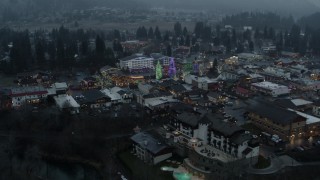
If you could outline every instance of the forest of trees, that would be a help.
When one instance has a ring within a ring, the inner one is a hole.
[[[255,48],[260,48],[265,41],[272,42],[277,48],[278,52],[283,51],[299,52],[302,55],[308,54],[320,55],[320,30],[317,26],[301,25],[302,21],[295,22],[290,18],[282,18],[274,14],[252,13],[241,13],[243,14],[226,17],[221,23],[214,26],[206,24],[205,22],[196,22],[193,30],[188,29],[179,22],[174,23],[171,31],[161,31],[158,26],[147,28],[141,25],[136,32],[136,39],[145,41],[147,40],[154,42],[153,46],[162,47],[162,53],[171,56],[174,52],[175,46],[186,46],[191,47],[191,52],[208,51],[206,47],[223,45],[228,53],[254,52]],[[105,65],[114,66],[119,58],[130,55],[125,52],[121,44],[126,39],[128,31],[121,31],[116,29],[107,33],[99,31],[78,29],[79,30],[70,30],[62,26],[49,31],[45,30],[37,30],[33,32],[26,31],[19,31],[6,28],[0,29],[0,55],[9,57],[11,61],[1,61],[0,69],[6,72],[15,73],[35,69],[64,69],[76,66],[89,67],[97,67]],[[320,14],[315,14],[306,19],[305,22],[316,22],[316,17]],[[235,23],[233,29],[223,27],[227,22],[231,22]],[[237,25],[252,25],[252,29],[243,29],[243,27],[237,27]],[[104,43],[111,42],[111,46]],[[266,20],[258,21],[261,18]],[[246,24],[249,22],[253,24]]]
[[[97,32],[92,30],[86,30],[81,29],[75,31],[72,31],[62,26],[59,29],[52,29],[52,31],[38,30],[32,33],[28,31],[15,31],[7,28],[0,29],[0,54],[7,54],[8,57],[10,57],[10,62],[2,61],[1,68],[6,72],[12,72],[12,73],[39,68],[40,69],[70,68],[74,66],[80,65],[79,66],[90,67],[90,66],[99,66],[99,65],[115,65],[116,60],[113,49],[114,48],[120,55],[122,50],[116,42],[113,48],[105,47],[105,34],[101,32]],[[108,34],[108,38],[117,38],[117,31],[110,35]]]
[[[257,13],[249,12],[244,12],[239,14],[227,16],[221,21],[222,26],[223,25],[231,25],[235,27],[251,26],[255,28],[262,28],[266,26],[266,25],[269,26],[273,27],[277,29],[285,29],[292,26],[295,22],[292,16],[286,17],[282,17],[279,15],[272,13],[267,13],[255,12]]]

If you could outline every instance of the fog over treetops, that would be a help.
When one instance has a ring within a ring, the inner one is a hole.
[[[226,11],[229,13],[243,11],[271,11],[288,14],[293,14],[291,15],[296,16],[307,15],[316,12],[320,10],[320,0],[160,0],[162,1],[154,0],[136,0],[141,1],[154,6],[159,6],[179,8],[194,8],[208,10],[208,9]]]
[[[20,17],[27,15],[35,15],[69,11],[76,9],[86,9],[98,6],[125,8],[138,8],[149,7],[154,8],[159,7],[177,9],[185,9],[218,11],[220,13],[236,13],[244,11],[269,11],[287,15],[293,15],[294,17],[298,17],[311,14],[320,10],[320,0],[0,0],[0,16],[2,16],[4,12],[9,12],[13,15]]]

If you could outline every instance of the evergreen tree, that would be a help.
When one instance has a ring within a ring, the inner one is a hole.
[[[96,38],[96,42],[95,40],[96,46],[96,54],[101,57],[103,57],[105,53],[106,49],[105,43],[103,39],[98,35]]]
[[[263,35],[264,39],[268,39],[268,28],[265,26]]]
[[[191,47],[190,46],[190,35],[187,35],[186,38],[185,42],[185,46]]]
[[[80,49],[81,55],[86,56],[88,55],[89,47],[88,41],[85,40],[84,39],[81,43]]]
[[[183,30],[183,36],[187,37],[186,36],[188,35],[188,31],[186,27],[184,27]]]
[[[114,35],[114,39],[116,39],[121,40],[121,36],[120,31],[116,29],[115,31],[114,29],[113,37]]]
[[[236,53],[242,53],[244,50],[243,44],[241,43],[237,43],[237,49]]]
[[[243,34],[243,39],[249,41],[251,41],[251,32],[248,28]]]
[[[180,23],[178,22],[177,21],[174,25],[174,31],[176,36],[181,36],[182,34],[182,27]]]
[[[156,39],[156,40],[160,41],[162,38],[160,31],[157,25],[155,29],[154,35]]]
[[[105,52],[106,56],[106,61],[107,65],[114,66],[115,66],[116,62],[116,57],[115,59],[114,53],[111,48],[107,48]]]
[[[200,38],[203,32],[204,26],[203,22],[197,22],[195,26],[194,32],[196,36],[196,38]]]
[[[275,38],[275,30],[271,27],[270,26],[268,33],[268,37],[269,39],[274,40]]]
[[[167,46],[167,56],[171,57],[172,55],[172,48],[170,44]]]
[[[293,25],[291,29],[290,36],[291,47],[293,47],[294,51],[296,52],[300,51],[299,50],[300,34],[301,30],[299,26],[297,25]]]
[[[64,44],[62,39],[60,38],[58,38],[56,46],[57,52],[57,64],[63,67],[65,60],[65,44]]]
[[[282,50],[284,45],[283,40],[284,42],[283,32],[282,31],[277,34],[276,47],[278,53],[279,51],[279,54]]]
[[[254,45],[253,41],[250,40],[249,43],[249,49],[252,53],[254,50]]]
[[[162,67],[159,61],[159,59],[156,66],[156,79],[159,80],[162,78]]]
[[[148,39],[154,39],[154,32],[152,27],[150,27],[148,31]]]
[[[145,40],[148,38],[148,33],[145,27],[143,26],[142,25],[141,32],[141,38]]]
[[[37,41],[35,46],[36,58],[36,62],[38,66],[44,65],[43,64],[45,61],[45,53],[44,48],[41,42],[42,41],[38,41],[38,43]]]
[[[220,38],[221,36],[221,30],[220,25],[216,25],[216,37]]]
[[[258,28],[255,29],[254,38],[256,40],[261,38],[261,36],[260,29]]]
[[[166,31],[164,36],[163,39],[165,41],[169,41],[169,33],[170,32]]]
[[[236,45],[237,43],[237,37],[236,30],[234,29],[232,29],[232,44]]]
[[[211,42],[211,35],[212,31],[211,33],[211,27],[205,26],[202,33],[202,37],[205,42]]]

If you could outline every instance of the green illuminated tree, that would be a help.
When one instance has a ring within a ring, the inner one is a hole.
[[[159,59],[156,66],[156,79],[159,80],[162,78],[162,67],[159,61]]]

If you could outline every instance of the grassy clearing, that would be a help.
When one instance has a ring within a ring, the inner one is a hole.
[[[269,167],[271,163],[269,159],[267,159],[260,155],[258,158],[258,162],[253,166],[258,169],[263,169]]]

